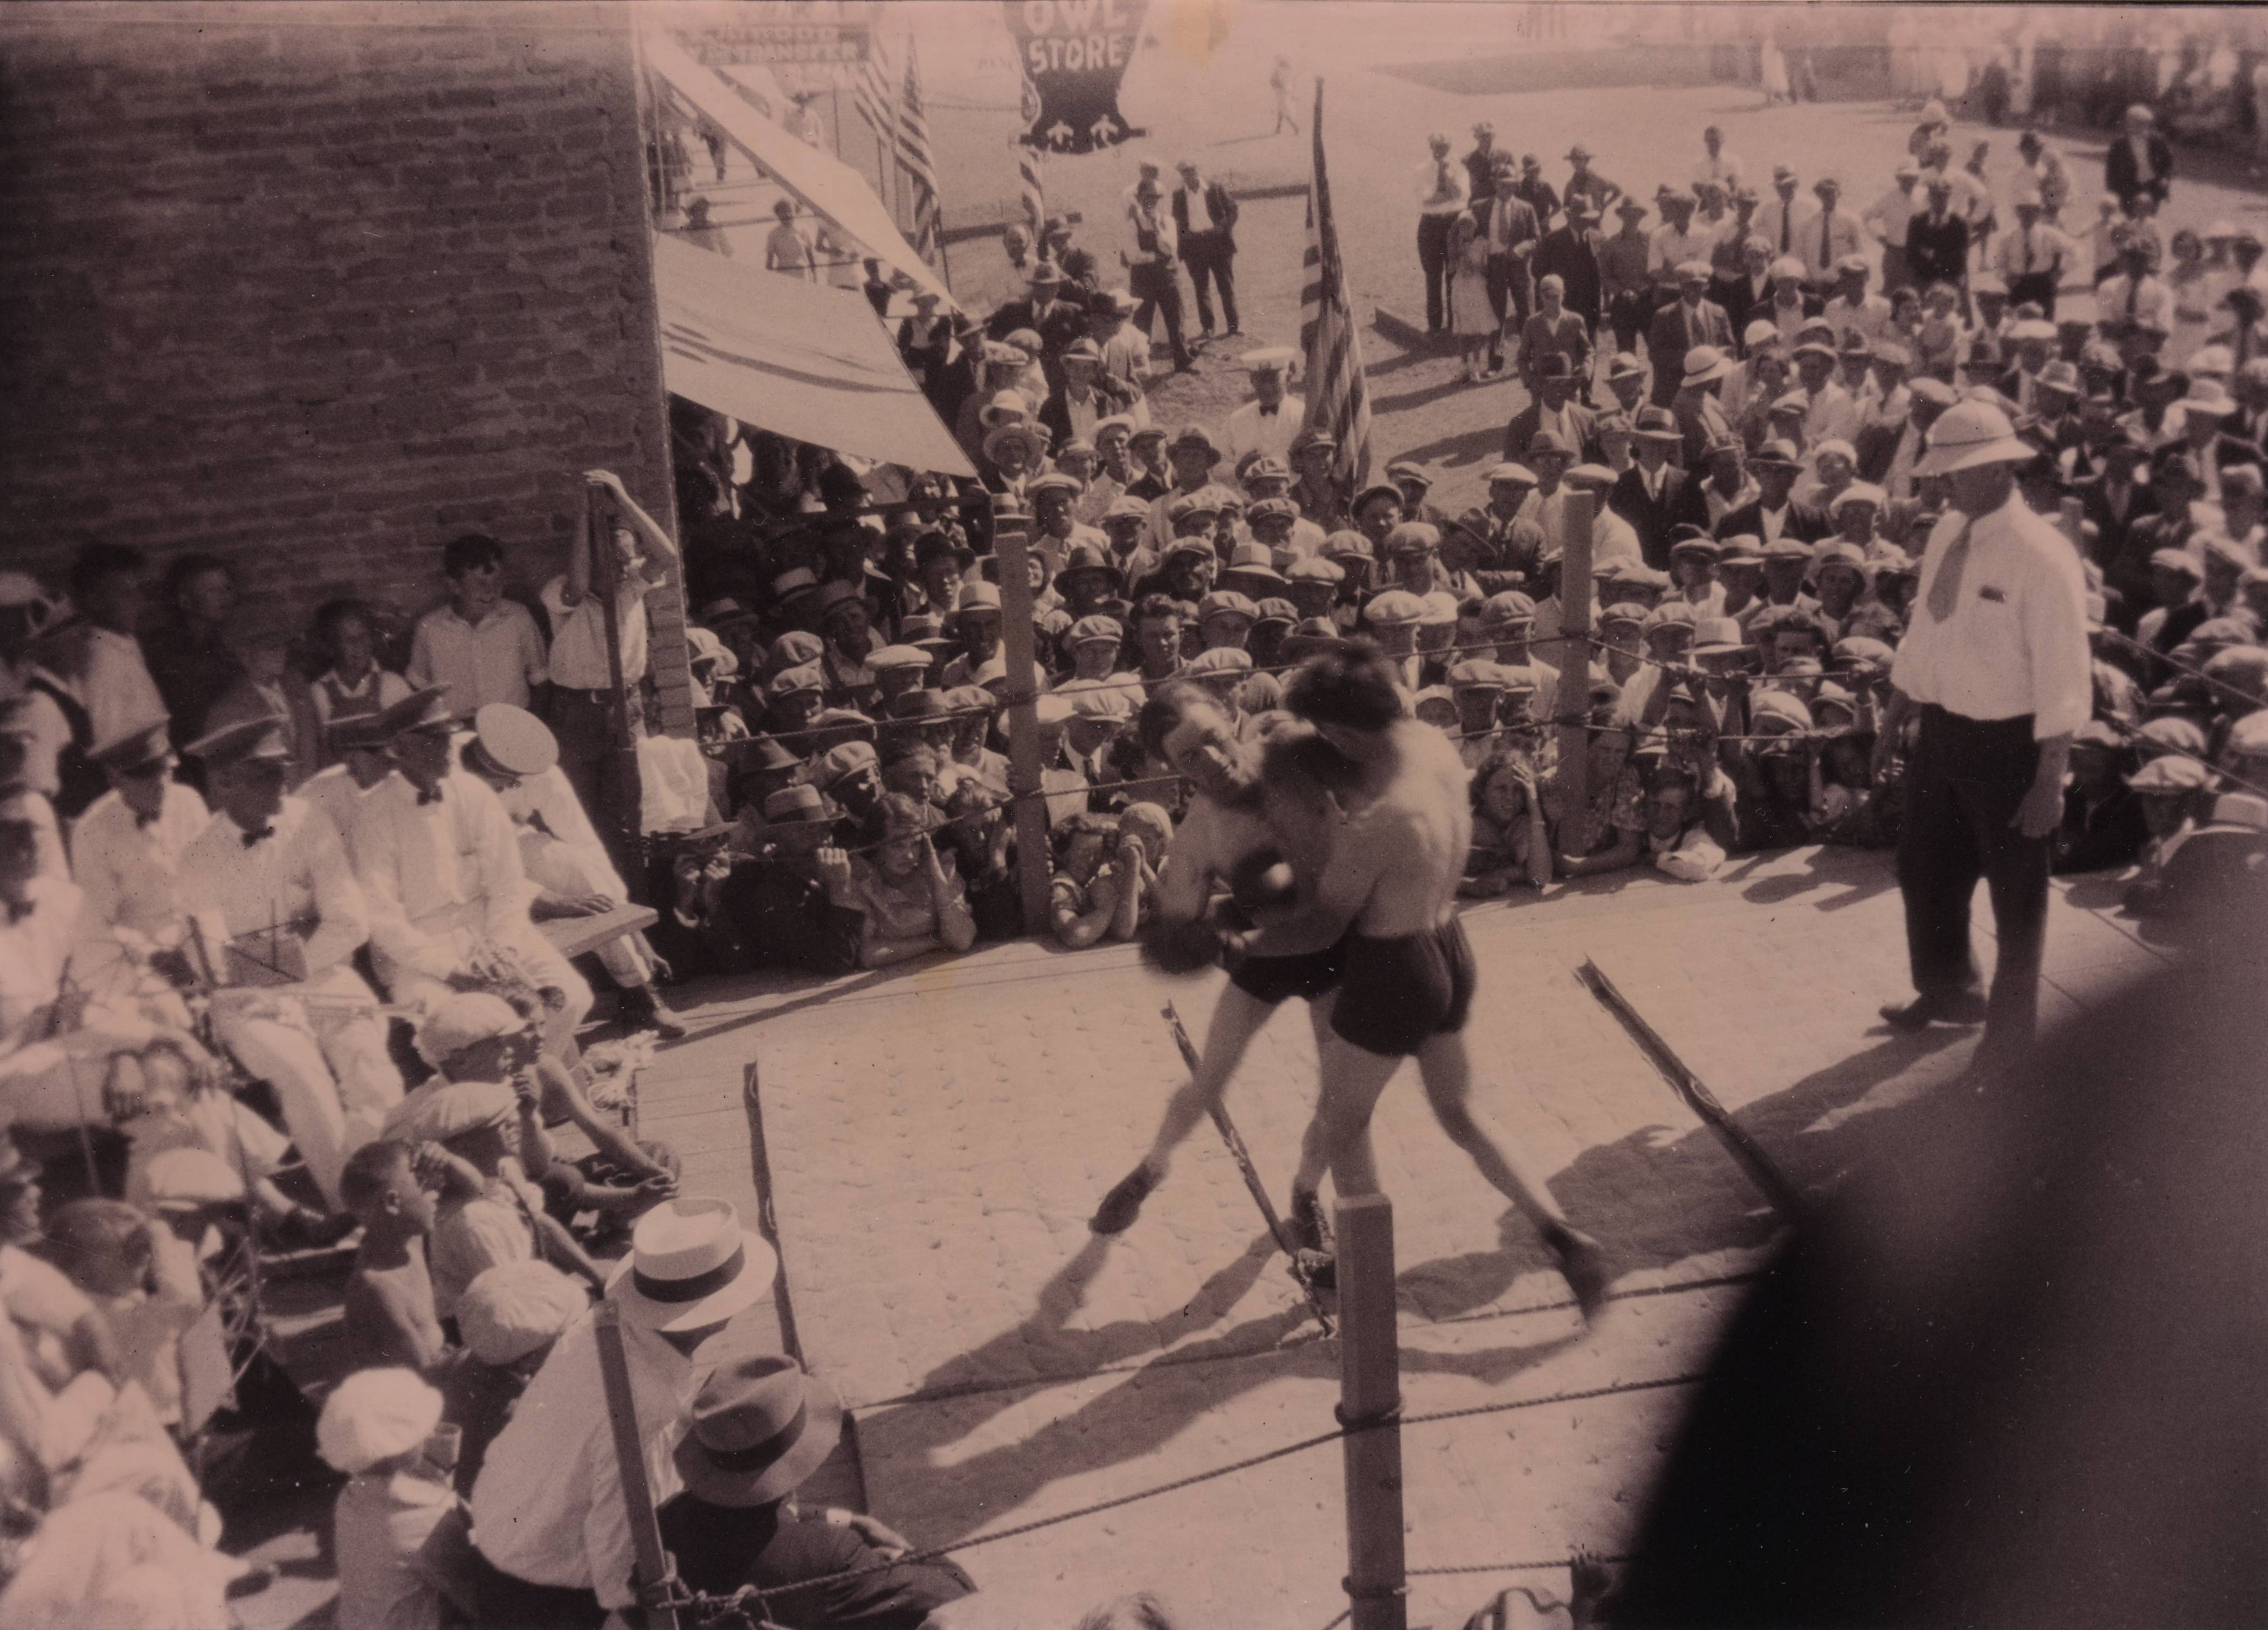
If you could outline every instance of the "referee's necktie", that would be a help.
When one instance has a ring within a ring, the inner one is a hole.
[[[1932,584],[1928,598],[1928,607],[1933,620],[1941,622],[1949,620],[1957,607],[1970,549],[1970,536],[1974,520],[1965,519],[1960,531],[1948,548]]]

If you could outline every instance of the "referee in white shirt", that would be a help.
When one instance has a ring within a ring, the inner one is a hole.
[[[2050,871],[2050,839],[2060,819],[2071,736],[2091,716],[2093,699],[2083,576],[2077,554],[2058,530],[2026,507],[2016,491],[2014,468],[2036,454],[1992,405],[1969,401],[1948,409],[1933,424],[1917,474],[1945,477],[1951,505],[1928,540],[1909,629],[1898,650],[1875,753],[1881,767],[1906,719],[1919,712],[1918,740],[1908,774],[1898,864],[1915,998],[1881,1010],[1893,1027],[1914,1030],[1933,1022],[1986,1025],[1979,1061],[2006,1066],[2025,1051],[2035,1032]],[[1999,951],[1989,1000],[1981,995],[1970,946],[1970,905],[1980,875],[1987,881]]]

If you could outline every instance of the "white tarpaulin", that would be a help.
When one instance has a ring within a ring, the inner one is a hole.
[[[766,430],[850,454],[937,473],[972,477],[976,473],[904,368],[895,345],[864,295],[752,268],[664,233],[655,235],[654,251],[666,385],[669,392]]]
[[[954,305],[950,290],[901,234],[890,213],[861,174],[843,162],[801,140],[777,122],[760,114],[714,70],[700,63],[665,33],[648,32],[643,44],[647,65],[806,209],[824,217],[864,246],[865,253]]]

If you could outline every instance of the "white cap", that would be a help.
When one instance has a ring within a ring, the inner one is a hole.
[[[409,1369],[391,1367],[362,1370],[345,1377],[327,1399],[317,1424],[318,1449],[324,1460],[341,1472],[355,1475],[382,1461],[404,1454],[423,1443],[439,1422],[444,1406],[441,1394]]]

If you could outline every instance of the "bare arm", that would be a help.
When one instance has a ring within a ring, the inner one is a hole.
[[[591,1142],[598,1152],[618,1169],[637,1173],[642,1179],[667,1175],[665,1170],[652,1161],[618,1124],[599,1114],[567,1070],[547,1054],[538,1061],[536,1070],[547,1098],[563,1108],[569,1119]]]
[[[662,581],[680,559],[678,549],[664,530],[630,496],[618,477],[607,471],[596,470],[585,473],[585,481],[608,490],[621,511],[645,541],[651,552],[648,571],[649,581]]]

